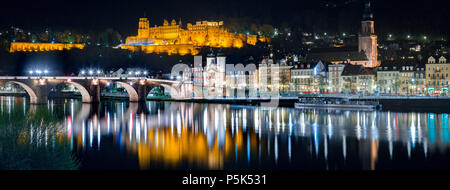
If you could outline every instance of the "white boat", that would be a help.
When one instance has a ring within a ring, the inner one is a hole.
[[[331,109],[354,110],[366,110],[370,111],[375,110],[379,110],[383,107],[382,106],[378,101],[349,101],[351,100],[347,98],[333,97],[300,97],[298,102],[295,103],[295,108],[300,109]]]

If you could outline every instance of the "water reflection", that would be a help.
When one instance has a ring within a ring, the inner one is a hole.
[[[64,116],[49,112],[47,108],[38,106],[32,106],[28,105],[21,98],[7,97],[0,97],[0,169],[13,170],[62,170],[75,169],[79,168],[79,163],[70,150],[64,133],[58,122]]]
[[[123,102],[104,102],[99,105],[83,104],[76,100],[66,100],[62,102],[50,101],[46,106],[47,111],[58,118],[57,127],[70,145],[70,149],[82,160],[82,169],[113,168],[138,168],[142,169],[163,168],[234,169],[250,168],[255,169],[277,168],[284,169],[385,169],[408,168],[450,168],[445,160],[449,158],[441,155],[449,150],[449,127],[448,114],[420,113],[326,111],[312,110],[301,111],[289,108],[265,108],[246,106],[173,102],[148,102],[142,104]],[[20,106],[25,116],[39,108],[25,104],[23,100],[2,97],[0,103],[0,113],[11,113]],[[42,131],[31,126],[28,136],[44,135],[45,143],[50,142],[47,137],[58,138],[58,135],[49,135],[52,131]]]

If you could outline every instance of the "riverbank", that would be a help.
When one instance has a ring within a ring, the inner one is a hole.
[[[262,102],[263,103],[268,103],[272,100],[268,99],[245,98],[236,98],[234,99],[230,98],[226,98],[212,99],[205,98],[185,99],[181,99],[161,98],[156,98],[148,97],[147,100],[156,101],[169,101],[184,102],[205,103],[227,104],[238,105],[247,105],[260,106]],[[298,97],[283,97],[274,101],[278,102],[278,107],[294,107],[294,103],[298,101]]]
[[[353,100],[364,101],[369,101],[378,100],[382,106],[382,111],[409,112],[432,112],[441,113],[450,111],[450,97],[429,97],[425,96],[423,97],[378,97],[380,98],[372,97],[352,97]],[[162,99],[158,98],[147,98],[147,100],[156,101],[171,101],[184,102],[207,103],[227,104],[238,105],[248,105],[259,106],[263,103],[267,103],[271,100],[267,99],[254,99],[250,98],[246,99],[182,99],[176,99],[166,98]],[[296,97],[281,97],[278,101],[278,107],[289,107],[293,108],[295,103],[299,99]]]

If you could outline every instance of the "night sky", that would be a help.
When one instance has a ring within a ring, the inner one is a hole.
[[[230,0],[184,1],[171,0],[153,1],[118,0],[104,1],[96,0],[87,1],[83,0],[71,1],[3,1],[0,13],[0,27],[6,28],[12,25],[29,30],[41,30],[46,27],[57,29],[71,29],[85,32],[91,30],[103,30],[107,28],[113,28],[125,35],[131,35],[136,33],[137,19],[145,15],[150,18],[150,25],[161,25],[163,18],[179,20],[181,18],[184,23],[207,19],[211,20],[224,19],[232,17],[247,17],[255,19],[261,23],[268,24],[278,27],[284,22],[292,26],[296,26],[295,17],[301,17],[305,12],[310,11],[320,14],[327,15],[327,29],[338,30],[334,25],[338,14],[344,12],[348,14],[348,20],[353,22],[360,19],[364,0],[326,0],[308,1],[300,0],[296,1],[276,0]],[[448,22],[450,18],[450,2],[430,0],[424,1],[398,1],[372,0],[372,7],[378,32],[389,32],[389,30],[406,30],[414,32],[435,32],[448,35],[450,30]]]

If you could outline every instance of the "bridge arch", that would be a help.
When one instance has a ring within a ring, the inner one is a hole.
[[[82,97],[82,102],[84,103],[88,103],[92,102],[93,99],[88,90],[81,84],[76,82],[70,81],[66,81],[66,83],[71,84],[76,88],[77,88],[80,93]]]
[[[176,99],[181,98],[181,96],[178,91],[177,89],[170,85],[166,84],[161,84],[161,86],[165,88],[169,93],[171,97],[171,98],[175,98]]]
[[[140,101],[139,100],[138,94],[135,88],[129,84],[125,82],[118,81],[114,81],[118,84],[124,87],[127,92],[129,96],[129,101],[134,102]]]
[[[165,88],[163,86],[159,85],[151,85],[148,93],[147,96],[150,94],[156,95],[155,94],[160,96],[165,94],[164,93]]]
[[[30,98],[30,103],[38,103],[38,98],[35,91],[28,85],[24,83],[16,81],[8,81],[11,83],[16,84],[20,86],[26,91]]]

